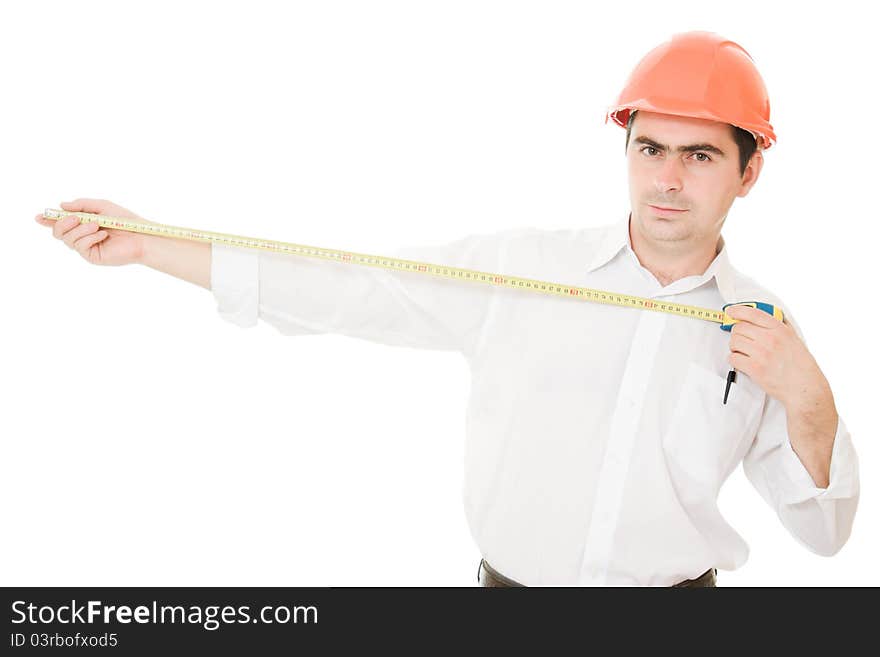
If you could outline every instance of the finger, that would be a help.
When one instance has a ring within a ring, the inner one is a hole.
[[[756,344],[752,339],[736,335],[738,336],[731,336],[729,347],[730,351],[750,356],[752,355],[753,349]]]
[[[742,372],[750,376],[751,366],[751,360],[748,356],[735,352],[728,355],[728,362],[733,368]]]
[[[70,230],[74,228],[82,222],[79,217],[74,215],[70,215],[54,221],[53,234],[57,239],[63,239],[65,234]]]
[[[739,321],[731,329],[731,335],[737,335],[754,340],[760,340],[762,332],[768,330],[745,321]]]
[[[70,211],[95,212],[99,212],[106,203],[104,200],[91,198],[79,198],[72,201],[63,202],[59,203],[63,210]]]
[[[87,235],[77,240],[74,244],[76,250],[84,257],[88,257],[88,251],[96,244],[106,238],[107,234],[105,231],[99,231],[94,234]]]
[[[99,227],[96,223],[90,222],[74,228],[66,233],[63,240],[70,248],[75,248],[76,241],[85,236],[94,234]]]
[[[61,208],[67,211],[75,211],[99,214],[114,214],[127,212],[126,209],[105,199],[85,198],[79,198],[72,201],[65,202],[61,202]]]
[[[86,235],[94,234],[99,227],[97,224],[89,222],[75,227],[65,233],[63,240],[69,247],[73,248],[76,241],[80,238]]]
[[[736,319],[754,324],[767,328],[771,328],[779,324],[779,321],[766,312],[750,306],[730,306],[726,311],[728,315]]]

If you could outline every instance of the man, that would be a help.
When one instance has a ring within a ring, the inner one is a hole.
[[[625,128],[631,207],[624,220],[598,228],[559,230],[522,229],[471,235],[446,245],[398,249],[396,257],[540,279],[711,308],[742,301],[765,301],[784,309],[784,323],[752,307],[727,308],[737,322],[729,334],[713,324],[682,317],[328,261],[102,229],[68,218],[55,222],[37,219],[93,264],[140,263],[213,290],[221,317],[247,328],[262,318],[286,336],[333,332],[392,345],[456,351],[465,357],[473,374],[467,419],[463,500],[470,531],[482,554],[477,576],[483,586],[624,585],[665,586],[714,586],[718,568],[732,570],[744,564],[749,548],[720,515],[716,502],[720,487],[740,461],[750,481],[794,537],[817,555],[835,555],[850,535],[859,495],[858,462],[849,433],[836,411],[829,384],[806,347],[790,310],[778,297],[732,268],[720,231],[735,197],[745,196],[759,178],[765,150],[775,142],[764,85],[748,54],[738,45],[708,32],[680,34],[651,51],[637,66],[609,117]],[[140,218],[108,201],[82,199],[61,205],[64,209]],[[725,404],[721,401],[728,368],[741,372]]]

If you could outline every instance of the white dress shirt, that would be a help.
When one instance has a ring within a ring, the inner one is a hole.
[[[264,320],[285,335],[337,333],[391,345],[457,351],[467,359],[473,381],[467,408],[463,500],[469,529],[483,557],[500,573],[528,586],[666,586],[698,576],[708,569],[734,570],[746,561],[749,547],[718,512],[718,489],[741,461],[748,479],[798,542],[819,555],[834,555],[849,537],[859,497],[858,460],[848,431],[841,418],[836,429],[828,488],[818,488],[789,443],[784,406],[740,371],[724,406],[730,335],[713,322],[423,275],[214,244],[212,250],[211,284],[221,317],[245,328]],[[663,286],[640,263],[631,247],[627,218],[609,226],[555,230],[526,228],[471,235],[444,245],[408,247],[387,253],[395,257],[538,279],[717,309],[734,301],[766,301],[779,306],[800,337],[804,339],[786,303],[731,267],[722,236],[718,253],[706,271]]]

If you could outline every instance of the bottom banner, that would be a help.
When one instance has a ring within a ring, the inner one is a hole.
[[[768,589],[580,588],[573,587],[517,588],[448,587],[444,588],[279,587],[275,588],[36,588],[0,588],[5,609],[4,654],[11,655],[49,648],[56,652],[91,650],[120,655],[217,651],[248,654],[300,650],[313,654],[338,654],[340,650],[365,649],[412,654],[443,649],[501,648],[509,645],[521,649],[530,643],[543,652],[554,647],[594,648],[603,643],[627,649],[643,644],[654,648],[686,642],[696,645],[702,631],[714,642],[745,629],[749,636],[765,629],[784,639],[790,649],[793,636],[786,618],[801,622],[815,614],[816,594],[805,595],[798,589]],[[822,589],[822,626],[833,627],[833,614],[850,614],[840,592]]]

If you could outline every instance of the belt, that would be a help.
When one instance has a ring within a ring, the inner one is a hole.
[[[478,569],[477,578],[482,587],[523,587],[524,585],[509,578],[500,573],[493,568],[482,558]],[[716,580],[717,568],[710,568],[697,578],[684,580],[673,585],[670,587],[716,587]]]

